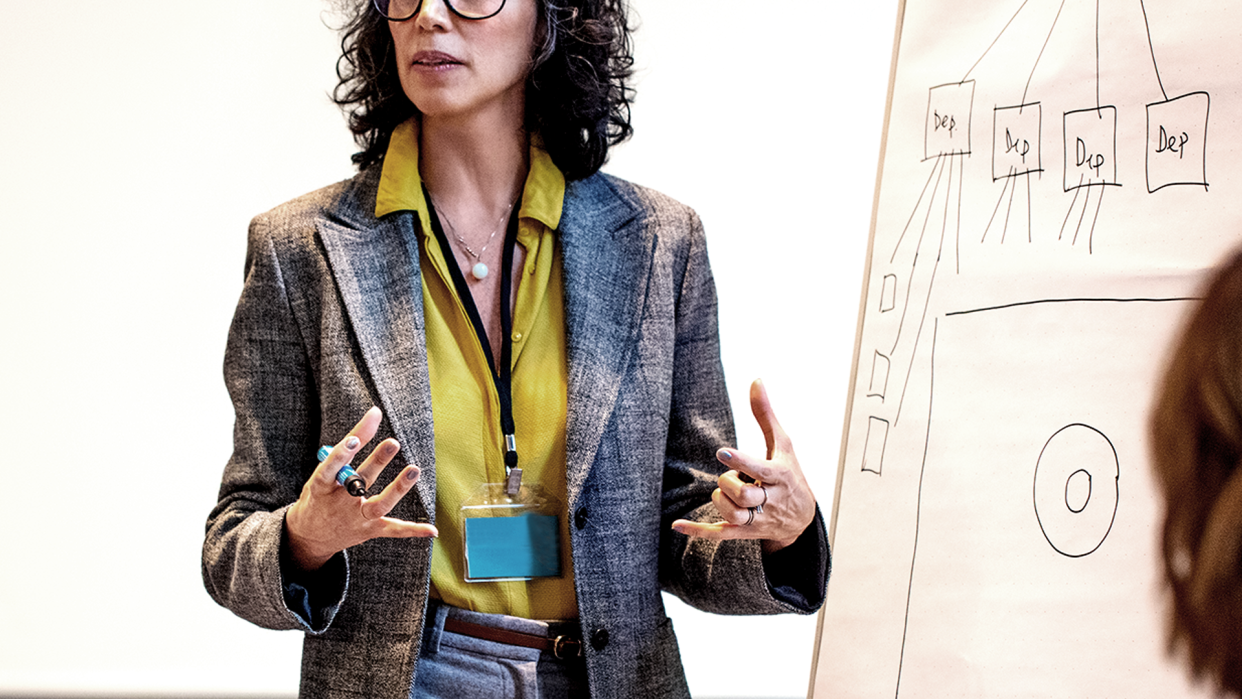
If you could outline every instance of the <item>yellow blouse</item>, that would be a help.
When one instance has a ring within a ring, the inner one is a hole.
[[[394,129],[385,157],[377,195],[376,216],[407,210],[418,213],[428,362],[435,429],[436,524],[441,536],[433,542],[431,596],[457,607],[538,619],[570,619],[578,616],[568,541],[565,433],[567,397],[567,370],[561,253],[555,234],[561,216],[566,180],[546,152],[533,143],[530,150],[530,168],[523,192],[517,241],[525,250],[524,274],[519,282],[513,317],[512,392],[515,433],[524,483],[540,485],[559,500],[561,577],[512,582],[465,582],[463,521],[460,508],[483,484],[504,482],[503,441],[499,419],[499,400],[489,364],[450,277],[451,253],[447,258],[432,231],[418,166],[418,124],[412,120]]]

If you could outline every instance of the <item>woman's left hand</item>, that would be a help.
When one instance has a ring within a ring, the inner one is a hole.
[[[732,469],[718,477],[718,487],[711,497],[725,522],[703,523],[680,519],[671,524],[674,530],[686,535],[717,539],[761,539],[764,552],[771,553],[792,544],[813,521],[816,510],[816,501],[800,467],[788,436],[779,424],[761,381],[757,379],[750,387],[750,399],[752,411],[764,435],[767,448],[766,459],[755,458],[733,449],[723,448],[717,451],[717,459]],[[754,479],[753,483],[743,479],[747,476]]]

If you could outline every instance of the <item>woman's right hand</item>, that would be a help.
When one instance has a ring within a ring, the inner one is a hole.
[[[421,471],[415,466],[408,466],[376,497],[359,497],[351,496],[335,479],[337,474],[375,434],[383,417],[379,407],[372,407],[349,433],[318,466],[302,490],[298,500],[287,511],[285,521],[286,534],[292,560],[303,571],[316,571],[337,553],[349,547],[376,538],[436,537],[438,533],[434,525],[391,518],[386,516],[417,482]],[[368,485],[372,484],[399,450],[398,441],[388,438],[378,445],[356,470]]]

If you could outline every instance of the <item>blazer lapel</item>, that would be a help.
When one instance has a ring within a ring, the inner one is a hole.
[[[372,214],[374,185],[357,188],[371,191],[371,202],[365,196],[353,206],[338,207],[338,217],[321,219],[316,222],[367,370],[378,392],[380,404],[406,459],[423,471],[416,488],[421,506],[434,520],[435,486],[434,432],[424,338],[424,315],[417,243],[411,213],[398,213],[377,221]],[[417,507],[408,496],[394,509],[393,516],[412,519]]]
[[[568,184],[559,234],[564,256],[568,366],[567,473],[569,505],[574,505],[590,470],[618,396],[620,384],[633,351],[654,259],[655,236],[647,235],[641,204],[617,191],[604,176],[599,175]],[[405,455],[424,472],[416,487],[423,510],[435,514],[434,432],[426,360],[421,278],[413,214],[401,213],[378,220],[372,216],[374,184],[362,183],[354,190],[371,193],[337,208],[336,216],[316,221],[367,369],[376,386],[384,413]],[[404,512],[407,496],[392,516],[409,517],[413,511]]]
[[[568,370],[567,465],[568,499],[571,512],[594,461],[634,347],[654,257],[655,236],[646,235],[641,204],[623,196],[601,175],[568,184],[560,231],[564,263]]]

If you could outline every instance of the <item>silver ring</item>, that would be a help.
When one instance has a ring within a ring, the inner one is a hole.
[[[758,484],[762,490],[764,495],[764,499],[762,503],[755,508],[756,512],[763,514],[763,507],[768,501],[768,494],[765,486],[761,483]]]
[[[752,524],[755,518],[756,510],[755,506],[748,508],[749,516],[747,522],[745,522],[743,526],[748,526]]]

